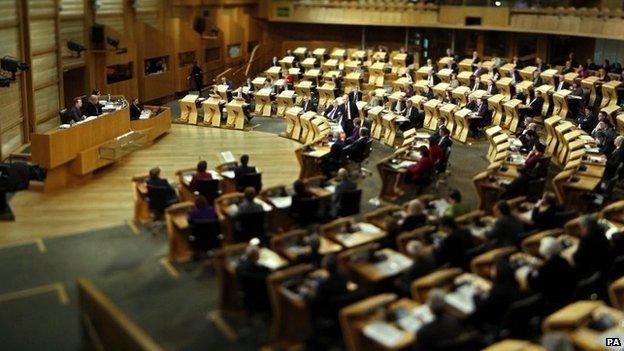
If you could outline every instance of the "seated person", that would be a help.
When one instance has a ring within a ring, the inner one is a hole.
[[[548,305],[551,311],[563,306],[569,302],[572,296],[576,283],[573,270],[567,260],[560,256],[563,249],[559,240],[553,237],[546,237],[540,240],[539,254],[544,258],[543,264],[536,269],[531,270],[528,274],[527,279],[530,287],[532,291],[542,294]]]
[[[353,128],[351,132],[347,137],[346,141],[349,145],[350,144],[356,141],[360,138],[360,131],[363,126],[362,125],[362,121],[360,118],[356,118],[354,119],[353,120]]]
[[[589,134],[593,131],[597,124],[598,120],[595,114],[594,114],[589,106],[585,106],[583,113],[579,113],[577,120],[578,128],[584,131]]]
[[[426,185],[430,181],[434,166],[432,161],[430,157],[429,149],[424,145],[419,148],[420,160],[407,168],[406,181],[412,183],[420,185]]]
[[[344,153],[343,151],[347,144],[345,140],[344,141],[342,137],[342,133],[335,131],[333,134],[333,143],[330,148],[330,152],[321,158],[320,163],[320,167],[321,171],[327,178],[331,178],[335,173],[343,164],[345,161]]]
[[[469,123],[469,128],[473,137],[478,137],[481,133],[480,129],[490,124],[491,122],[491,113],[487,105],[486,98],[476,99],[476,108],[474,112],[470,116]]]
[[[492,228],[485,235],[489,241],[488,245],[489,249],[498,248],[506,246],[513,246],[517,244],[521,234],[524,229],[522,223],[517,218],[512,215],[510,206],[507,201],[501,200],[494,205],[493,211],[496,219]]]
[[[615,146],[613,142],[607,138],[606,134],[602,131],[597,131],[594,135],[594,137],[596,141],[596,145],[600,153],[608,157],[609,157],[615,148]]]
[[[474,296],[475,310],[470,319],[477,324],[482,326],[487,325],[492,328],[494,328],[503,323],[503,318],[506,312],[513,303],[521,298],[520,287],[515,276],[515,272],[510,265],[508,259],[504,257],[500,257],[496,260],[493,271],[492,269],[493,283],[491,288],[488,292],[480,291]]]
[[[603,181],[608,181],[615,177],[618,169],[624,162],[624,136],[618,136],[613,143],[615,148],[607,158],[605,170],[603,176]]]
[[[240,158],[240,165],[235,168],[234,170],[235,180],[237,185],[243,175],[249,174],[253,174],[257,173],[257,171],[255,167],[247,165],[249,164],[249,155],[245,154],[243,154]]]
[[[386,234],[380,241],[381,247],[388,248],[395,250],[397,250],[397,239],[400,234],[403,233],[402,227],[399,223],[399,220],[395,217],[391,215],[384,216],[384,226]]]
[[[212,180],[212,176],[210,172],[207,172],[207,162],[204,160],[201,161],[199,161],[196,168],[196,172],[193,173],[192,178],[190,184],[190,188],[194,190],[197,189],[198,182]]]
[[[252,314],[263,314],[270,312],[270,302],[266,283],[266,279],[271,272],[269,268],[259,263],[260,254],[259,247],[254,245],[250,245],[245,249],[245,254],[241,257],[236,265],[236,276],[243,294],[243,304],[247,313]]]
[[[295,260],[295,264],[311,264],[315,266],[315,267],[319,267],[323,258],[323,257],[320,253],[320,247],[321,243],[320,238],[318,234],[313,234],[306,238],[309,249],[309,252],[302,253],[297,256]]]
[[[545,191],[541,199],[535,204],[531,214],[532,227],[541,231],[556,228],[559,224],[557,221],[557,214],[559,211],[559,207],[556,196],[553,192]]]
[[[535,93],[535,98],[530,101],[528,105],[519,105],[519,122],[521,123],[525,117],[529,116],[530,117],[536,117],[541,115],[544,102],[544,98],[542,96],[542,92],[538,90]]]
[[[160,188],[167,189],[168,197],[167,202],[172,203],[177,201],[177,196],[175,190],[171,185],[166,179],[160,177],[161,171],[160,167],[155,167],[149,170],[149,178],[145,181],[148,187],[155,187]]]
[[[446,127],[446,118],[444,117],[439,117],[438,119],[438,123],[435,130],[432,132],[429,138],[429,144],[431,145],[436,144],[440,141],[441,135],[440,130],[444,127]]]
[[[597,272],[607,273],[612,265],[613,259],[611,244],[605,234],[605,228],[597,221],[596,216],[590,215],[584,215],[581,219],[581,238],[579,242],[578,247],[573,256],[574,268],[576,275],[578,279],[585,279]]]
[[[400,222],[401,227],[401,231],[410,231],[415,229],[426,224],[427,220],[427,216],[424,211],[424,207],[421,201],[417,199],[412,199],[408,204],[406,211],[406,215]]]
[[[452,190],[449,194],[447,200],[450,205],[444,212],[444,216],[447,216],[455,218],[461,216],[470,212],[470,205],[466,204],[467,203],[462,203],[462,193],[458,190]]]
[[[87,100],[86,104],[83,107],[84,111],[84,115],[89,116],[98,116],[102,114],[102,108],[100,104],[99,105],[98,97],[95,95],[90,95]]]
[[[395,288],[396,288],[401,296],[411,296],[411,285],[413,281],[426,275],[432,272],[438,268],[436,264],[435,259],[430,250],[427,249],[420,241],[412,240],[407,243],[406,248],[406,252],[413,261],[413,262],[409,270],[402,274],[394,283]]]
[[[544,157],[545,150],[546,148],[544,144],[537,142],[527,156],[523,167],[525,171],[529,171],[535,168],[540,160]]]
[[[445,297],[443,290],[435,288],[430,291],[427,297],[427,304],[434,317],[434,320],[422,326],[416,333],[416,341],[414,351],[434,351],[443,350],[446,344],[454,338],[464,333],[465,328],[458,319],[447,312]]]
[[[310,192],[309,192],[305,184],[302,180],[298,179],[293,183],[293,187],[294,193],[291,198],[293,202],[297,200],[308,199],[312,198],[315,196]]]
[[[301,103],[301,107],[303,110],[303,112],[316,111],[317,111],[317,105],[316,101],[312,99],[308,96],[304,95]]]
[[[202,195],[198,195],[195,200],[195,208],[191,210],[188,216],[188,222],[192,223],[199,220],[204,220],[217,219],[217,215],[215,210],[208,202],[206,198]]]
[[[401,97],[394,102],[391,107],[391,111],[397,114],[402,115],[405,113],[406,107],[406,101],[405,97]]]
[[[534,129],[528,129],[537,124],[531,123],[527,129],[523,133],[519,139],[522,144],[522,146],[520,149],[521,152],[529,152],[534,150],[535,146],[540,143],[539,136]]]
[[[234,217],[239,217],[237,216],[248,214],[259,213],[264,211],[263,206],[255,202],[256,190],[252,187],[248,187],[244,189],[244,197],[242,202],[237,205]]]
[[[343,150],[348,158],[357,159],[363,157],[369,146],[369,140],[370,132],[368,128],[362,127],[359,133],[359,138],[352,143],[347,147]]]
[[[133,120],[138,120],[140,117],[142,112],[142,108],[139,103],[139,98],[134,98],[130,106],[130,119]]]
[[[440,241],[434,241],[434,249],[433,251],[436,262],[439,265],[449,264],[452,266],[459,267],[469,271],[470,258],[467,252],[474,247],[473,239],[471,233],[467,230],[459,227],[454,218],[445,216],[440,219],[440,231],[447,234]]]
[[[76,98],[75,100],[74,98],[74,106],[65,112],[64,117],[62,121],[63,124],[72,124],[84,120],[84,117],[82,113],[82,101],[80,98]]]
[[[357,186],[354,182],[349,179],[348,171],[344,168],[340,168],[338,171],[338,174],[336,178],[338,184],[335,186],[335,190],[332,196],[332,205],[335,214],[341,213],[340,212],[342,204],[342,198],[345,193],[352,191],[357,190]]]
[[[337,257],[331,254],[324,257],[321,262],[321,267],[327,271],[327,275],[319,282],[314,295],[309,302],[311,311],[314,311],[313,314],[335,317],[337,323],[338,314],[339,310],[335,308],[334,304],[328,302],[331,300],[338,300],[349,293],[347,286],[348,281],[346,276],[339,269]]]

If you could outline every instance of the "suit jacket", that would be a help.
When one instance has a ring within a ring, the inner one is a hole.
[[[397,100],[393,104],[392,102],[391,110],[396,113],[402,114],[405,112],[406,108],[406,102],[404,101],[401,102]],[[397,107],[399,107],[399,110],[397,110]],[[399,105],[400,102],[400,107]]]
[[[618,168],[624,161],[624,146],[616,149],[608,156],[607,160],[604,175],[604,179],[612,178],[615,174]]]
[[[473,83],[470,87],[471,91],[474,91],[479,90],[483,88],[482,84],[479,81],[478,85],[477,83]]]
[[[236,214],[236,216],[247,214],[260,213],[264,211],[262,205],[256,203],[252,201],[243,200],[237,207]]]
[[[87,116],[98,116],[102,114],[102,109],[98,102],[97,106],[89,101],[87,101],[84,106],[84,114]]]
[[[433,91],[431,90],[430,90],[426,93],[423,92],[422,95],[423,96],[429,100],[433,99],[434,97]]]
[[[487,94],[491,95],[495,95],[498,94],[498,89],[496,85],[494,84],[490,85],[492,86],[488,86],[487,91],[486,89]]]
[[[339,207],[343,196],[346,192],[353,191],[357,189],[357,185],[353,182],[349,180],[342,180],[341,182],[336,185],[334,193],[332,196],[332,200],[333,204],[337,207]]]
[[[517,70],[512,74],[512,80],[514,80],[516,84],[517,83],[521,82],[523,80],[521,76]]]
[[[542,108],[544,103],[544,99],[540,97],[536,97],[536,98],[532,100],[529,104],[530,112],[530,116],[537,116],[541,115]]]
[[[556,91],[559,91],[563,89],[569,89],[569,84],[567,82],[563,81],[561,82],[559,82],[556,88]]]
[[[433,321],[421,327],[416,334],[416,341],[414,351],[433,351],[442,350],[445,342],[448,342],[463,333],[465,329],[456,317],[444,313],[440,315]]]
[[[365,150],[368,146],[370,138],[368,137],[360,137],[351,144],[345,149],[345,151],[350,157],[362,155],[365,151]]]
[[[133,104],[131,104],[130,107],[130,119],[133,120],[138,120],[141,114],[141,110],[140,106],[136,106]]]
[[[472,235],[465,229],[456,229],[440,242],[440,245],[433,251],[438,265],[443,265],[447,263],[456,267],[467,267],[469,263],[469,259],[465,252],[473,247]]]
[[[241,166],[243,165],[236,167],[234,171],[235,177],[235,179],[240,179],[241,176],[247,174],[253,174],[257,172],[255,167],[247,166]]]
[[[437,145],[443,150],[445,154],[452,145],[453,142],[452,141],[449,136],[446,136],[442,137],[438,140]]]
[[[592,113],[588,115],[584,114],[585,113],[580,113],[578,118],[577,121],[581,129],[587,133],[590,134],[596,126],[598,122],[598,120],[596,116]]]
[[[548,302],[560,304],[566,303],[570,298],[576,284],[573,271],[569,263],[561,256],[557,255],[552,257],[544,262],[542,266],[536,271],[529,275],[529,285],[533,291],[541,293]]]
[[[611,245],[609,241],[606,237],[603,230],[597,230],[587,234],[580,239],[577,251],[574,253],[573,258],[578,278],[584,278],[588,277],[596,272],[608,272],[609,269],[613,260],[612,255]]]
[[[523,224],[517,219],[511,215],[509,216],[502,216],[496,220],[493,227],[486,235],[487,238],[492,241],[495,247],[511,246],[516,245],[520,234],[523,232]]]
[[[335,106],[331,105],[330,106],[326,108],[324,112],[324,116],[330,120],[335,120],[339,118],[342,114],[342,112],[340,106],[333,107]]]
[[[78,122],[84,120],[83,115],[79,108],[78,108],[74,106],[75,107],[73,107],[67,111],[68,123],[73,122]]]
[[[316,111],[318,107],[316,101],[312,99],[308,100],[310,101],[302,101],[301,106],[303,108],[303,112],[314,111]]]
[[[477,105],[477,108],[475,112],[478,116],[485,118],[487,115],[489,111],[488,106],[487,108],[487,103],[484,102],[480,104],[482,105]]]
[[[362,101],[362,92],[360,91],[352,91],[348,93],[348,98],[350,102],[356,102],[356,98],[357,96],[357,101]]]
[[[533,87],[536,88],[544,84],[544,83],[541,77],[536,77],[538,78],[533,79]]]

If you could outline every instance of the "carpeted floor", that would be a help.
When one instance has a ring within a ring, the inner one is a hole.
[[[31,244],[0,249],[0,320],[0,350],[80,350],[80,332],[75,280],[80,277],[89,278],[116,304],[159,343],[169,350],[254,350],[264,343],[267,337],[249,329],[238,320],[228,320],[241,337],[236,341],[231,341],[222,335],[207,317],[207,313],[215,308],[218,291],[214,273],[201,262],[178,267],[179,277],[174,279],[160,263],[168,249],[165,233],[154,236],[145,230],[136,235],[129,227],[122,226],[83,234],[47,240],[43,242],[46,249],[43,253],[35,244]],[[476,196],[472,184],[472,177],[487,166],[485,159],[487,143],[481,142],[473,145],[454,144],[451,155],[448,187],[460,189],[469,203],[476,203]],[[369,201],[378,195],[380,183],[375,164],[394,150],[375,142],[373,153],[366,167],[374,174],[358,182],[363,191],[362,213],[375,208]],[[277,134],[285,129],[283,119],[257,117],[252,120],[257,125],[253,131]],[[69,305],[60,303],[54,287],[65,287],[69,297]],[[19,291],[20,298],[2,299],[6,294]],[[174,117],[179,115],[178,103],[171,103]],[[31,294],[22,292],[38,290],[42,291]],[[50,291],[45,286],[55,284]]]

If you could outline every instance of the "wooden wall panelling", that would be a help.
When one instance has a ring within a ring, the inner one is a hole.
[[[142,22],[135,23],[135,40],[137,44],[138,78],[139,96],[141,100],[145,102],[150,101],[164,97],[174,95],[174,71],[171,65],[174,63],[173,56],[173,43],[170,36],[166,35],[163,31]],[[167,70],[161,73],[150,75],[145,75],[145,60],[160,57],[166,57]],[[150,38],[159,38],[159,40],[150,40]]]
[[[111,27],[105,27],[105,35],[119,39],[120,43],[118,48],[125,48],[127,52],[119,53],[108,46],[106,52],[96,52],[92,54],[94,58],[93,62],[95,81],[95,85],[103,94],[121,95],[125,96],[128,100],[138,96],[137,72],[138,70],[136,43],[127,36],[122,34]],[[106,71],[107,67],[114,65],[124,65],[132,62],[132,78],[127,80],[110,84],[107,83]]]
[[[60,0],[60,15],[61,19],[66,17],[70,17],[83,16],[85,12],[84,0]]]
[[[9,154],[22,145],[25,140],[24,135],[24,115],[22,95],[22,74],[20,73],[15,81],[7,88],[0,88],[0,105],[2,108],[0,115],[0,160],[5,159]],[[4,55],[12,56],[21,59],[20,38],[17,15],[17,5],[16,1],[4,1],[0,3],[0,52]]]
[[[0,28],[14,27],[17,28],[18,24],[18,19],[17,15],[19,12],[15,2],[19,0],[9,0],[7,1],[0,1]]]
[[[195,51],[195,58],[201,65],[204,62],[203,55],[202,43],[200,35],[192,29],[192,23],[179,18],[173,18],[169,20],[167,27],[167,32],[171,34],[174,50],[172,68],[174,70],[175,88],[175,92],[182,92],[190,89],[189,81],[187,78],[190,74],[193,65],[189,65],[182,67],[180,66],[179,53]]]

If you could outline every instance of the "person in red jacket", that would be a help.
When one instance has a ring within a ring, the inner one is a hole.
[[[428,181],[433,170],[433,162],[430,156],[429,149],[425,146],[420,146],[419,151],[421,156],[420,160],[416,163],[412,165],[407,168],[407,174],[406,179],[410,182],[420,185],[424,185]]]
[[[212,177],[211,173],[207,171],[207,162],[203,160],[198,162],[196,170],[192,177],[190,184],[191,189],[195,190],[199,182],[203,181],[207,181],[212,179]]]

